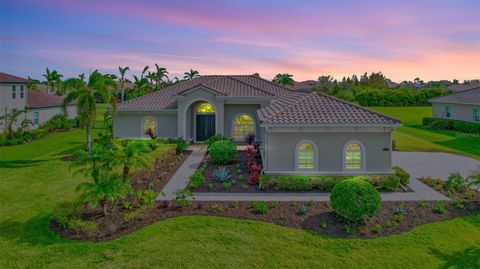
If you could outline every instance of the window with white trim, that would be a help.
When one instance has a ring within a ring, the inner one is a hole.
[[[313,170],[315,167],[315,147],[312,143],[308,142],[303,142],[297,146],[297,152],[296,150],[297,158],[297,167],[298,169],[302,169]]]
[[[254,134],[255,132],[254,120],[253,119],[250,115],[244,114],[240,114],[235,117],[233,121],[233,136],[235,140],[242,140],[249,134]]]
[[[345,162],[345,169],[350,169],[359,170],[363,169],[363,159],[364,157],[362,148],[360,144],[351,142],[353,143],[348,143],[345,147],[345,156],[344,154]]]
[[[16,99],[16,85],[12,85],[12,91],[11,89],[12,99]]]
[[[144,119],[142,125],[142,129],[143,135],[148,137],[149,135],[150,132],[154,138],[155,137],[157,136],[157,122],[154,118],[150,117]]]
[[[475,108],[473,111],[473,120],[476,122],[480,122],[480,108]]]
[[[450,118],[451,116],[451,110],[450,106],[445,106],[445,116],[446,118]]]
[[[20,87],[20,98],[23,99],[24,97],[24,87],[22,84]]]
[[[39,120],[39,112],[33,112],[33,124],[36,125],[38,124]]]

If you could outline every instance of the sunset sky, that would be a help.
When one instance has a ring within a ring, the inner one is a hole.
[[[98,68],[101,72],[116,73],[118,66],[129,66],[132,70],[129,74],[139,73],[143,66],[156,63],[167,68],[172,78],[192,68],[203,74],[251,74],[257,71],[263,77],[270,79],[277,73],[292,73],[295,80],[315,79],[320,75],[330,74],[337,78],[379,70],[394,81],[411,80],[418,76],[424,80],[480,78],[480,0],[464,1],[238,1],[52,1],[12,1],[0,0],[0,71],[22,76],[29,76],[39,79],[47,67],[57,70],[66,77],[90,72]]]

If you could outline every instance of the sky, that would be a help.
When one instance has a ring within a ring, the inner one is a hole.
[[[480,0],[446,1],[442,0],[386,1],[333,0],[327,1],[215,1],[211,0],[193,1],[136,1],[44,0],[38,1],[0,0],[0,71],[20,76],[40,79],[46,67],[57,70],[67,78],[82,73],[88,74],[96,69],[106,73],[118,73],[118,66],[129,66],[131,70],[127,75],[140,73],[145,65],[153,66],[155,62],[168,69],[170,78],[183,76],[183,72],[193,68],[203,74],[252,74],[257,72],[264,78],[271,79],[278,73],[290,73],[298,81],[317,78],[321,75],[331,75],[337,78],[379,70],[394,81],[412,80],[417,77],[426,80],[454,79],[464,80],[480,78]]]

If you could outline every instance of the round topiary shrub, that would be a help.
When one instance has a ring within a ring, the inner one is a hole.
[[[380,195],[373,185],[360,177],[349,178],[336,184],[331,193],[330,198],[332,207],[337,214],[350,221],[357,221],[366,216],[372,216],[380,209],[381,199]]]
[[[229,140],[221,140],[215,142],[210,146],[209,150],[209,154],[211,159],[214,163],[221,164],[225,164],[235,159],[237,155],[237,146],[233,141]]]

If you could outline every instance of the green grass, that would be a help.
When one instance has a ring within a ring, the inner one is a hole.
[[[480,215],[461,218],[421,226],[403,235],[367,240],[333,238],[261,222],[202,216],[177,218],[158,222],[114,241],[103,243],[84,243],[63,239],[47,230],[52,208],[64,201],[72,201],[77,195],[74,191],[76,185],[83,180],[80,176],[72,176],[67,163],[58,159],[82,147],[85,133],[82,129],[68,132],[55,133],[37,141],[23,145],[0,148],[0,268],[123,268],[127,267],[144,268],[148,267],[181,268],[268,268],[276,267],[293,268],[430,268],[457,266],[453,268],[472,268],[480,262]]]
[[[448,131],[432,130],[422,125],[422,119],[425,117],[431,117],[431,107],[371,107],[370,109],[401,120],[403,124],[393,134],[393,138],[396,142],[397,149],[401,151],[436,151],[449,152],[475,158],[480,160],[480,136],[476,136],[454,131]]]

